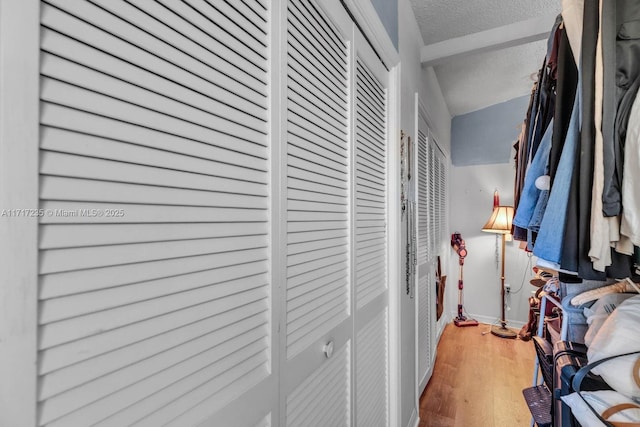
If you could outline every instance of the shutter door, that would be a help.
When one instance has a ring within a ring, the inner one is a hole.
[[[387,289],[386,272],[386,249],[387,245],[386,232],[386,118],[387,112],[385,87],[368,68],[360,57],[357,62],[356,105],[356,223],[356,302],[359,310]]]
[[[45,426],[192,425],[204,421],[249,390],[262,390],[271,381],[271,329],[269,219],[268,1],[176,1],[51,0],[42,3],[40,202],[46,213],[40,224],[39,424]],[[242,415],[252,425],[269,425],[269,404],[257,403],[252,416]]]
[[[436,186],[436,175],[435,171],[436,167],[436,160],[433,146],[429,142],[427,151],[428,179],[428,195],[429,215],[428,213],[429,221],[429,254],[430,260],[434,257],[437,250],[436,236],[437,218]]]
[[[354,246],[355,319],[356,341],[355,353],[356,379],[356,425],[364,427],[388,426],[388,330],[387,326],[388,292],[387,267],[387,154],[388,139],[387,122],[388,113],[387,100],[388,72],[358,31],[356,35],[357,57],[355,72],[355,155]]]
[[[288,25],[288,52],[287,123],[288,137],[287,176],[287,358],[293,357],[349,316],[349,263],[348,246],[349,224],[348,126],[347,48],[328,20],[312,2],[292,0],[289,4]]]
[[[286,416],[281,425],[294,426],[347,426],[350,422],[352,331],[350,265],[350,215],[349,82],[348,77],[350,64],[347,38],[351,24],[342,7],[333,3],[325,8],[323,2],[304,0],[290,0],[287,12],[287,94],[286,195],[286,297],[285,306],[282,402],[286,406],[280,410]],[[339,28],[333,19],[338,13],[349,26]],[[331,340],[333,351],[323,355],[323,346]]]
[[[431,343],[432,339],[431,330],[431,304],[433,280],[432,269],[433,261],[430,256],[431,252],[429,241],[429,215],[430,211],[429,194],[429,151],[428,130],[423,119],[419,116],[418,138],[417,142],[418,212],[418,276],[417,293],[418,341],[417,345],[418,359],[419,391],[422,391],[428,380],[428,374],[431,368]]]

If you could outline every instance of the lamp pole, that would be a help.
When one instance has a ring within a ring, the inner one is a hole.
[[[492,334],[502,338],[508,338],[512,339],[516,338],[517,333],[506,327],[507,323],[505,313],[505,261],[506,239],[506,234],[502,232],[501,257],[501,320],[500,318],[501,327],[497,328],[493,327],[491,330]]]

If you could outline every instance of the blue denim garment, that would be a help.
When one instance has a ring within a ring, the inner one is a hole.
[[[561,260],[568,205],[569,192],[576,159],[582,119],[581,99],[582,99],[581,79],[579,76],[577,89],[566,138],[554,181],[550,191],[549,198],[540,227],[533,251],[534,255],[541,259],[550,263],[559,265]]]
[[[526,172],[525,178],[522,191],[516,213],[513,219],[513,224],[522,228],[528,228],[541,191],[535,185],[535,180],[539,177],[547,173],[553,129],[553,119],[552,119],[543,136],[537,151]]]
[[[540,227],[547,205],[549,197],[549,190],[541,190],[541,191],[538,197],[536,205],[527,228],[532,231],[539,232]]]

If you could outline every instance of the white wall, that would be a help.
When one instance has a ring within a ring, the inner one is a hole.
[[[421,72],[421,85],[419,95],[422,103],[426,107],[429,121],[429,125],[437,140],[439,145],[445,152],[449,160],[450,158],[449,154],[451,151],[451,117],[439,83],[433,67],[422,67]]]
[[[464,265],[464,306],[469,315],[482,322],[494,323],[500,316],[500,238],[493,234],[482,232],[481,229],[491,215],[493,203],[493,191],[498,188],[501,205],[512,205],[515,170],[512,162],[508,164],[456,167],[450,169],[450,227],[452,232],[459,231],[465,240],[468,252]],[[532,274],[531,265],[535,265],[535,260],[518,247],[519,241],[506,242],[505,263],[505,282],[511,285],[512,292],[508,300],[508,309],[506,317],[512,327],[521,327],[528,319],[528,298],[536,288],[529,284]],[[451,256],[449,265],[448,308],[454,314],[457,309],[457,283],[459,270],[457,257]],[[498,253],[498,263],[496,263],[496,242]]]
[[[409,0],[399,0],[399,53],[401,61],[401,128],[416,141],[416,121],[415,94],[419,94],[421,103],[425,107],[429,123],[439,142],[448,155],[450,144],[450,125],[451,119],[438,82],[432,68],[423,69],[420,62],[420,51],[423,45],[422,37]],[[401,405],[401,426],[413,425],[417,420],[418,414],[417,404],[419,397],[416,392],[417,373],[416,368],[416,318],[416,299],[410,299],[404,292],[401,301],[401,390],[402,394]],[[406,236],[406,217],[402,225],[402,235]],[[406,245],[406,237],[401,244],[403,255]],[[401,277],[404,277],[404,266]],[[410,197],[415,200],[413,193]]]
[[[401,60],[401,129],[413,139],[416,140],[415,129],[415,93],[419,90],[420,78],[420,49],[422,45],[422,40],[419,29],[408,0],[399,0],[399,52]],[[401,373],[401,426],[410,427],[418,418],[418,397],[416,393],[416,380],[418,376],[416,369],[415,310],[415,299],[411,299],[406,293],[402,292],[400,312],[401,316],[401,355],[400,359]],[[403,238],[400,246],[403,260],[406,246],[406,214],[402,219],[402,234]],[[402,267],[401,278],[405,277],[405,265],[402,261]],[[411,199],[415,200],[414,195],[407,195]],[[404,290],[404,282],[400,286]]]

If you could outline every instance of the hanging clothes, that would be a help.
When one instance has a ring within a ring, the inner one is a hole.
[[[560,26],[562,20],[560,14],[556,20],[547,42],[547,53],[538,74],[538,79],[534,85],[524,125],[524,130],[520,136],[517,144],[516,171],[516,179],[514,195],[514,209],[517,210],[525,182],[525,171],[535,156],[545,133],[549,127],[552,121],[555,108],[556,76]],[[532,237],[531,232],[524,227],[516,225],[513,230],[514,239],[520,241],[531,241]]]
[[[637,95],[640,84],[640,3],[636,0],[563,0],[562,22],[553,29],[554,40],[553,49],[548,49],[538,86],[533,92],[525,123],[526,132],[519,139],[519,150],[526,141],[528,152],[518,152],[517,166],[518,190],[515,205],[514,229],[521,241],[526,233],[528,247],[538,259],[538,265],[556,270],[565,275],[573,275],[577,279],[604,280],[608,277],[620,277],[632,275],[640,241],[640,184],[636,184],[640,167],[640,104]],[[535,188],[536,175],[549,174],[550,190]],[[543,82],[550,82],[554,84],[551,96],[547,99]],[[554,61],[549,60],[553,51]]]
[[[640,96],[636,95],[631,111],[628,123],[625,145],[624,164],[624,170],[628,172],[623,175],[622,186],[622,200],[624,208],[622,212],[621,230],[621,234],[628,237],[635,246],[640,246],[640,182],[636,174],[629,173],[632,171],[640,171]]]
[[[605,1],[603,5],[603,31],[604,73],[605,83],[604,87],[605,105],[603,113],[604,165],[603,211],[606,216],[615,216],[620,214],[622,209],[621,196],[621,186],[623,178],[624,146],[629,115],[640,84],[640,3],[636,0],[617,0],[615,1]]]

